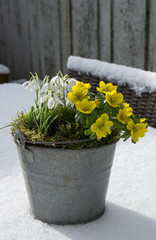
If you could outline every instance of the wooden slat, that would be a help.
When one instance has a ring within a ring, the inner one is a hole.
[[[110,62],[111,60],[111,1],[109,0],[100,0],[99,3],[99,34],[99,43],[98,45],[99,59]]]
[[[41,54],[40,39],[40,35],[39,16],[39,6],[38,1],[27,0],[28,7],[27,5],[28,11],[28,29],[29,39],[29,43],[30,53],[29,51],[30,57],[30,71],[34,73],[37,72],[40,77],[42,76],[41,60],[42,58]]]
[[[59,7],[58,0],[53,1],[45,0],[40,0],[39,3],[39,11],[40,37],[41,59],[42,77],[45,75],[50,75],[50,77],[54,76],[58,71],[60,68],[60,47],[59,26]]]
[[[98,56],[98,35],[97,31],[98,27],[97,10],[97,1],[95,0],[84,1],[84,0],[73,0],[71,1],[72,11],[72,36],[73,55],[78,55],[84,57],[97,58]]]
[[[11,12],[10,5],[10,0],[5,0],[7,1],[1,1],[1,2],[3,6],[3,15],[4,31],[4,35],[0,36],[4,38],[5,44],[6,45],[5,50],[6,65],[10,68],[11,71],[10,80],[12,79],[12,74],[14,69],[13,56],[13,45],[12,34],[13,36],[11,25],[11,21],[10,10]]]
[[[148,53],[148,65],[147,69],[151,71],[156,71],[156,2],[155,0],[151,0],[150,2],[149,9],[149,14],[150,12],[149,19],[149,36]]]
[[[4,11],[4,5],[3,7],[4,2],[2,1],[0,1],[0,64],[6,64],[6,53],[5,55],[6,50],[6,46],[5,35],[5,29],[4,14],[5,14]]]
[[[22,48],[26,48],[25,49],[24,53],[22,49],[22,53],[21,55],[23,59],[23,77],[25,78],[29,78],[30,74],[30,43],[31,41],[28,29],[28,19],[29,21],[28,14],[29,16],[28,9],[28,2],[26,1],[22,1],[20,0],[19,3],[19,8],[21,19],[21,39],[19,41],[20,45],[21,43]],[[15,5],[16,7],[16,4]]]
[[[113,0],[113,47],[114,45],[113,54],[113,60],[115,63],[128,65],[129,66],[133,66],[144,69],[145,40],[145,30],[146,8],[146,1],[144,0],[136,0],[138,1],[130,0],[119,0],[117,1]]]
[[[28,32],[27,15],[27,3],[24,1],[16,0],[16,5],[15,2],[10,0],[10,14],[11,28],[12,36],[10,36],[12,39],[12,46],[13,66],[14,66],[13,71],[13,75],[14,79],[22,78],[20,77],[26,78],[29,76],[30,66],[30,60],[29,55],[30,57],[29,44]]]
[[[20,78],[21,74],[23,74],[22,57],[20,56],[22,52],[22,48],[20,42],[19,44],[19,40],[21,37],[21,30],[20,19],[19,4],[19,0],[17,0],[16,5],[16,7],[13,2],[14,1],[9,0],[10,14],[10,28],[11,32],[10,36],[11,40],[11,47],[12,63],[12,67],[11,69],[12,73],[12,77],[13,79],[17,79]],[[17,10],[18,8],[18,12]]]
[[[59,9],[60,9],[59,13],[60,21],[60,28],[59,26],[60,32],[59,30],[60,38],[60,56],[61,66],[61,70],[64,74],[67,73],[67,67],[66,69],[67,63],[67,59],[71,53],[71,37],[70,20],[70,4],[69,0],[60,0],[59,5]]]

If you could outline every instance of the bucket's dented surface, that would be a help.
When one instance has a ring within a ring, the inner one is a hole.
[[[56,149],[47,147],[32,145],[26,145],[23,137],[20,132],[16,132],[14,138],[16,143],[20,158],[24,176],[30,204],[30,210],[33,216],[44,222],[55,224],[76,224],[90,221],[99,217],[103,214],[105,206],[105,200],[109,179],[112,164],[116,145],[116,143],[96,148],[79,150]]]

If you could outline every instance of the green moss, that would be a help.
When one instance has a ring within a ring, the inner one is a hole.
[[[107,138],[102,138],[101,141],[97,141],[96,139],[84,142],[74,143],[66,144],[62,145],[58,145],[57,143],[57,145],[53,144],[53,147],[57,148],[70,149],[74,150],[75,149],[79,150],[93,148],[105,145],[118,141],[120,139],[120,135],[119,134],[118,135],[116,130],[113,130],[111,134],[112,135],[107,136]],[[86,140],[86,135],[85,138]]]

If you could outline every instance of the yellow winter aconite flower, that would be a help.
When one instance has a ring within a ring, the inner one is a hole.
[[[91,87],[92,86],[88,83],[85,83],[77,81],[76,84],[77,87],[79,88],[83,88],[90,89]]]
[[[94,133],[95,131],[97,136],[100,140],[102,137],[106,137],[108,135],[106,134],[111,134],[111,130],[110,127],[113,126],[113,122],[111,121],[109,121],[109,117],[108,114],[105,113],[103,114],[97,119],[95,123],[91,125],[90,130]]]
[[[134,110],[130,107],[130,104],[125,102],[126,103],[123,103],[124,108],[128,108],[126,109],[131,112]]]
[[[75,104],[78,101],[82,101],[84,99],[88,99],[89,97],[88,95],[87,97],[88,91],[88,90],[91,86],[91,85],[86,83],[80,82],[77,81],[75,86],[72,88],[72,92],[69,92],[67,95],[68,100]]]
[[[122,104],[123,99],[123,95],[121,93],[117,93],[117,92],[118,91],[114,90],[111,92],[107,92],[106,95],[106,100],[110,106],[115,107],[117,107],[121,102]]]
[[[95,103],[97,108],[99,108],[99,106],[101,102],[100,100],[96,99],[95,98]]]
[[[81,112],[86,114],[90,114],[96,107],[96,105],[94,101],[88,101],[88,99],[84,99],[84,100],[76,102],[76,108]]]
[[[102,80],[101,82],[100,80],[99,87],[95,88],[98,89],[96,90],[102,93],[110,92],[117,89],[117,86],[115,86],[111,83],[109,83],[105,84]]]
[[[130,120],[130,118],[129,118],[132,114],[132,108],[128,106],[130,105],[128,104],[126,104],[123,109],[119,109],[119,114],[118,112],[117,117],[118,121],[124,124],[128,123]]]
[[[139,137],[143,137],[145,136],[145,132],[146,132],[148,131],[146,127],[148,125],[145,123],[141,123],[143,122],[135,124],[134,123],[132,119],[131,121],[129,121],[127,125],[127,129],[129,130],[133,141],[136,142],[139,140]]]

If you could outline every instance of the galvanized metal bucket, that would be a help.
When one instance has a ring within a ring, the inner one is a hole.
[[[53,224],[59,224],[63,225],[68,224],[76,224],[88,222],[100,217],[104,213],[106,193],[116,145],[116,143],[100,147],[89,149],[77,150],[59,149],[27,144],[21,132],[17,131],[14,136],[14,140],[17,145],[19,155],[24,177],[30,205],[30,211],[33,216],[41,221]]]

